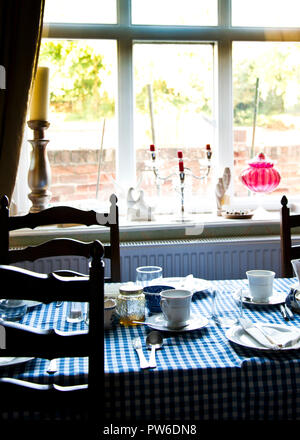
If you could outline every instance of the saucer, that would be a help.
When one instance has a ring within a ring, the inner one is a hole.
[[[192,315],[188,321],[186,326],[178,329],[169,328],[163,314],[162,313],[150,316],[144,324],[145,324],[154,329],[162,331],[177,332],[184,332],[201,329],[206,326],[209,322],[207,318],[202,316],[196,315]]]
[[[242,290],[243,299],[243,303],[247,304],[260,305],[276,305],[284,303],[286,299],[287,295],[285,292],[281,292],[273,290],[273,294],[268,298],[265,300],[257,300],[252,298],[250,291],[247,288]],[[234,297],[237,301],[239,299],[239,295],[240,289],[239,289],[233,293]]]

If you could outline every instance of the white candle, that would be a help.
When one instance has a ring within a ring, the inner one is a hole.
[[[32,96],[31,100],[30,113],[30,120],[35,120],[48,121],[49,93],[49,67],[38,67],[38,68],[34,84]]]

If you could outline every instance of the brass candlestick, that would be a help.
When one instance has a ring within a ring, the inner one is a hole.
[[[38,212],[48,207],[51,197],[51,193],[48,189],[51,184],[51,170],[49,161],[46,150],[49,140],[44,139],[44,132],[50,125],[50,123],[46,121],[36,120],[31,120],[26,123],[33,131],[34,135],[34,139],[28,141],[32,144],[31,160],[28,175],[28,182],[31,192],[28,196],[32,203],[32,207],[30,209],[30,213]]]

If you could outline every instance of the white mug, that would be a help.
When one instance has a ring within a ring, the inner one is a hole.
[[[167,321],[169,329],[176,329],[185,326],[187,321],[190,317],[190,311],[191,301],[193,293],[189,290],[177,289],[173,289],[171,290],[166,290],[161,292],[161,299],[160,303],[163,314]]]
[[[253,299],[257,301],[266,301],[273,293],[273,281],[275,276],[275,272],[267,270],[251,270],[246,272],[247,278],[248,278],[249,288],[250,293]]]

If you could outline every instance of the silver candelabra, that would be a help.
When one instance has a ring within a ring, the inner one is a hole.
[[[184,220],[185,206],[185,200],[186,176],[191,176],[191,177],[199,180],[203,180],[207,178],[210,172],[211,168],[211,163],[212,151],[209,143],[206,146],[206,152],[207,166],[200,166],[200,175],[195,175],[190,168],[184,166],[183,157],[182,151],[178,151],[177,155],[179,162],[179,172],[177,173],[174,172],[166,176],[162,176],[157,163],[157,155],[155,149],[155,145],[150,145],[151,160],[151,164],[150,169],[153,173],[155,178],[155,183],[157,191],[157,196],[160,197],[161,182],[162,184],[169,180],[174,176],[178,175],[179,179],[180,205],[181,215],[181,219]]]

